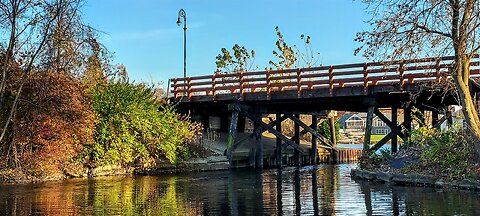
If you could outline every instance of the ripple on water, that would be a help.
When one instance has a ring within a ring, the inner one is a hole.
[[[480,195],[474,192],[442,190],[427,188],[399,187],[352,180],[349,175],[350,169],[356,166],[343,164],[296,167],[288,167],[281,169],[266,169],[262,171],[251,169],[243,169],[224,171],[155,176],[120,176],[89,179],[76,179],[38,184],[16,185],[0,185],[0,215],[169,215],[333,215],[416,215],[420,214],[439,215],[480,215]]]

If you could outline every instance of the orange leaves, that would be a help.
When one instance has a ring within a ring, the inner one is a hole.
[[[86,88],[80,81],[68,74],[48,71],[49,72],[38,72],[32,75],[26,82],[25,89],[25,93],[18,107],[15,120],[17,123],[14,127],[15,134],[14,139],[17,146],[21,148],[24,154],[22,162],[33,170],[44,169],[62,170],[64,164],[82,151],[82,144],[93,143],[93,136],[94,126],[96,119],[86,94]]]

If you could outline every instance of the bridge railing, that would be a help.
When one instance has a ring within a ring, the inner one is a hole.
[[[217,74],[202,76],[198,76],[183,78],[174,78],[170,80],[173,94],[176,98],[184,96],[191,98],[197,96],[211,96],[214,100],[218,95],[227,94],[237,94],[242,98],[246,93],[255,92],[263,92],[267,94],[267,99],[272,92],[285,91],[297,91],[299,98],[303,90],[324,89],[329,89],[331,94],[335,88],[354,87],[363,87],[366,95],[369,86],[388,85],[400,85],[402,90],[405,85],[428,81],[440,81],[449,78],[449,67],[451,69],[454,57],[450,57],[434,58],[427,58],[397,61],[350,64],[304,68],[250,72],[243,72],[227,74]],[[478,54],[471,60],[471,76],[480,76],[480,60]]]

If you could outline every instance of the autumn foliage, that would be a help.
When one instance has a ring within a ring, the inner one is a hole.
[[[120,70],[123,79],[118,80],[112,75],[111,55],[97,40],[97,31],[84,22],[80,9],[83,4],[83,0],[50,0],[40,1],[17,0],[1,2],[0,25],[3,35],[0,40],[0,182],[5,173],[20,173],[27,176],[44,178],[66,174],[75,175],[85,174],[85,169],[105,165],[118,165],[129,166],[144,159],[165,159],[172,163],[177,162],[182,154],[187,152],[186,144],[195,139],[200,127],[179,114],[170,106],[165,106],[156,98],[154,89],[142,84],[128,82],[126,69]]]
[[[108,82],[100,82],[92,88],[88,88],[83,79],[64,72],[52,71],[38,71],[27,77],[21,76],[12,76],[22,81],[10,81],[12,84],[8,90],[8,100],[12,103],[17,85],[21,82],[25,84],[14,115],[12,126],[9,130],[8,137],[2,144],[1,154],[4,161],[3,167],[10,167],[22,170],[31,176],[42,177],[60,173],[69,173],[73,170],[109,165],[133,166],[137,162],[141,162],[148,159],[161,160],[172,163],[177,163],[182,156],[188,153],[188,144],[195,141],[201,131],[201,125],[190,122],[189,118],[175,112],[174,107],[155,97],[154,87],[143,84],[137,84],[122,80],[112,79]]]
[[[91,107],[89,98],[85,90],[85,85],[76,78],[66,73],[51,71],[44,72],[36,72],[24,80],[24,88],[16,110],[10,143],[11,148],[9,154],[13,156],[12,165],[22,168],[34,174],[47,174],[51,172],[63,171],[71,163],[71,159],[81,152],[85,144],[93,142],[93,136],[95,121],[95,115]]]

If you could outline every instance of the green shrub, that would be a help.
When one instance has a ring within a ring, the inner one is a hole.
[[[93,90],[92,94],[93,104],[93,108],[98,117],[99,121],[96,127],[95,143],[87,148],[88,156],[92,166],[120,164],[121,165],[129,165],[136,161],[153,157],[157,158],[162,156],[169,160],[170,163],[175,164],[178,160],[180,155],[185,154],[186,148],[185,144],[196,138],[198,134],[198,125],[192,124],[187,117],[182,117],[174,111],[172,106],[161,102],[155,98],[153,87],[145,84],[134,84],[124,79],[119,80],[113,80],[106,84],[98,84]]]
[[[469,133],[456,127],[453,127],[445,131],[441,131],[434,129],[421,128],[413,132],[408,145],[421,149],[420,158],[420,168],[433,169],[438,174],[442,174],[452,179],[458,179],[470,177],[474,177],[476,175],[474,167],[475,163],[474,157],[473,140]]]
[[[321,135],[330,140],[331,135],[330,130],[330,122],[329,120],[325,120],[318,125],[318,129],[317,130]],[[338,141],[340,138],[340,125],[338,121],[335,121],[335,128],[336,140]]]

